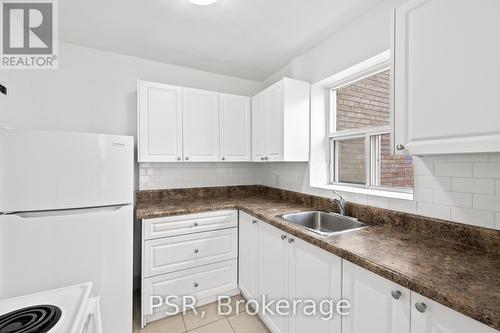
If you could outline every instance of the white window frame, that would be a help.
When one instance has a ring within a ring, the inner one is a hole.
[[[368,77],[382,72],[391,69],[391,60],[389,52],[385,52],[376,57],[371,58],[359,64],[337,74],[330,78],[328,86],[326,85],[329,110],[327,110],[327,122],[328,126],[327,135],[328,171],[328,185],[332,188],[349,192],[372,194],[393,197],[408,199],[412,199],[413,188],[409,188],[380,186],[379,172],[377,170],[380,166],[380,145],[380,139],[382,134],[390,134],[392,143],[392,125],[378,126],[374,126],[338,131],[336,131],[337,112],[336,90],[353,83]],[[338,156],[335,150],[336,142],[359,138],[365,138],[365,160],[366,180],[365,184],[348,183],[339,181],[338,176]],[[390,118],[392,119],[392,109]]]

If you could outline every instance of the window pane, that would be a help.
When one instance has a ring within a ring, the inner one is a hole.
[[[374,126],[390,125],[390,70],[373,75],[345,86],[336,90],[336,117],[337,131]]]
[[[380,186],[387,186],[409,188],[413,188],[413,171],[412,156],[392,156],[390,150],[390,134],[386,134],[381,136],[380,145],[381,152],[380,153],[381,158],[380,163]]]
[[[366,184],[366,172],[365,149],[365,138],[337,141],[336,145],[338,166],[338,176],[337,181],[340,182],[362,184]]]

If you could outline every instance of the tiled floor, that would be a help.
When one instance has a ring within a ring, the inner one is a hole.
[[[212,303],[196,309],[200,313],[205,310],[205,314],[204,318],[189,311],[185,316],[181,314],[154,322],[149,324],[143,329],[136,327],[133,333],[181,333],[185,332],[200,333],[268,333],[269,331],[257,316],[250,315],[244,312],[244,306],[241,306],[242,310],[240,313],[223,316],[217,314],[217,303]],[[233,297],[233,305],[236,300],[242,299],[240,295]],[[134,321],[138,324],[138,319]]]

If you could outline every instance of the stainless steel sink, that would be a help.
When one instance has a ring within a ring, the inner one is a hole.
[[[329,213],[318,211],[308,211],[306,212],[301,212],[281,215],[280,217],[287,221],[305,228],[321,235],[331,235],[335,234],[367,227],[368,226],[354,218],[334,213]]]

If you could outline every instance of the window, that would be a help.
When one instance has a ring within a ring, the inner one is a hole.
[[[329,184],[361,187],[397,192],[411,192],[413,185],[413,167],[411,157],[403,156],[395,156],[391,154],[390,88],[391,80],[390,70],[387,64],[383,66],[379,65],[371,69],[352,74],[329,89],[330,104],[329,117]]]

